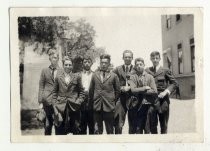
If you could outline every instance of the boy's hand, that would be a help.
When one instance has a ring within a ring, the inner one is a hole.
[[[39,105],[39,109],[42,109],[43,108],[43,104],[41,102]]]
[[[124,89],[125,92],[127,92],[131,89],[130,86],[125,86]]]
[[[145,90],[150,90],[151,88],[152,87],[146,86],[145,85]]]
[[[169,93],[167,91],[165,91],[161,92],[158,96],[159,98],[163,98]]]

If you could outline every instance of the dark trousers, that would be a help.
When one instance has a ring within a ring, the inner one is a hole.
[[[58,127],[55,127],[55,134],[58,135],[67,135],[69,133],[74,133],[72,134],[76,135],[80,134],[80,120],[81,114],[80,116],[80,111],[69,111],[68,108],[67,108],[64,113],[63,115],[62,113],[63,120],[62,124]]]
[[[44,104],[43,108],[45,112],[46,116],[44,123],[44,128],[45,132],[44,130],[45,135],[51,135],[52,134],[53,120],[53,115],[54,111],[52,105],[47,105],[49,106],[45,105]]]
[[[154,109],[153,105],[149,104],[144,104],[137,113],[137,126],[136,133],[139,134],[143,134],[143,133],[147,134],[151,133],[153,134],[157,134],[157,119],[156,114],[157,116],[155,108]]]
[[[138,109],[136,108],[131,108],[133,109],[129,109],[128,112],[128,118],[129,130],[129,134],[135,134],[136,133],[137,125],[137,115]]]
[[[81,124],[80,126],[81,130],[80,134],[87,134],[87,126],[89,130],[89,134],[94,134],[94,123],[93,114],[93,110],[84,110],[82,111],[81,112]]]
[[[125,105],[120,101],[119,100],[116,104],[115,110],[114,123],[115,130],[115,134],[122,134],[122,129],[124,125],[126,117],[127,109]]]
[[[168,127],[169,113],[169,106],[168,104],[168,109],[162,113],[158,113],[159,121],[161,130],[161,134],[166,134],[167,132]]]
[[[110,112],[98,111],[94,111],[94,134],[102,134],[103,132],[103,121],[105,122],[105,126],[107,134],[113,134],[114,132],[114,112]]]

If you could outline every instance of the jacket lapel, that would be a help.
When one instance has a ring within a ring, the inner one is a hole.
[[[111,77],[111,73],[110,72],[108,73],[107,74],[103,80],[103,84],[104,83]]]
[[[101,83],[103,83],[102,79],[101,81],[100,71],[96,71],[95,74],[98,79],[100,82]]]
[[[119,69],[120,76],[121,74],[125,81],[126,79],[126,77],[125,68],[123,64]]]
[[[60,75],[60,78],[64,85],[67,86],[66,82],[65,81],[65,75],[63,71]]]
[[[150,74],[154,77],[155,75],[153,67],[150,67],[146,69],[146,72]]]
[[[154,75],[155,77],[159,75],[163,72],[163,67],[160,66],[160,67]]]
[[[70,80],[69,84],[67,84],[68,89],[72,84],[72,83],[76,77],[75,74],[71,73],[70,76]]]
[[[129,71],[130,73],[133,69],[133,65],[131,63],[130,71]]]
[[[52,83],[54,83],[54,79],[52,75],[52,70],[51,72],[50,66],[47,71],[48,76],[52,81]]]

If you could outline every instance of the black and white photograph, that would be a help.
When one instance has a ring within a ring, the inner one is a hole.
[[[10,53],[11,75],[11,141],[17,142],[118,142],[203,142],[203,98],[202,94],[203,80],[201,76],[203,72],[201,61],[203,57],[202,42],[202,12],[197,8],[10,8]]]

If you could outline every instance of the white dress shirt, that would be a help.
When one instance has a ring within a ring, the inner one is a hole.
[[[90,71],[83,71],[82,74],[82,84],[86,92],[87,91],[89,90],[90,83],[92,76],[92,72]]]
[[[69,84],[71,79],[70,74],[71,73],[68,73],[64,72],[65,78],[64,78],[67,85]]]

